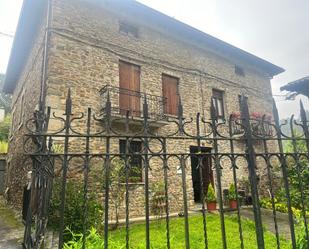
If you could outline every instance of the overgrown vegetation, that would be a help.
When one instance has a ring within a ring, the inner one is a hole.
[[[75,180],[68,179],[66,187],[66,206],[64,214],[64,221],[65,227],[69,228],[73,231],[78,233],[83,231],[84,218],[84,194],[83,185],[79,181]],[[52,195],[49,212],[49,225],[55,229],[59,228],[60,218],[61,194],[62,182],[60,178],[54,180],[53,192]],[[87,219],[88,227],[93,227],[101,231],[101,226],[103,211],[102,205],[99,202],[98,195],[94,192],[88,193],[88,206]],[[70,238],[70,236],[66,236],[66,240]]]
[[[220,219],[218,215],[212,214],[207,214],[207,220],[208,248],[215,249],[222,248],[222,242],[220,228]],[[199,215],[189,217],[190,237],[190,248],[195,249],[205,248],[203,233],[203,218]],[[170,220],[170,234],[171,248],[174,249],[185,248],[184,223],[183,218],[175,218]],[[165,222],[159,223],[155,222],[150,225],[150,238],[151,248],[160,249],[166,248],[166,226]],[[230,249],[236,249],[240,248],[240,242],[237,226],[237,216],[226,216],[225,220],[226,228],[227,247]],[[130,230],[130,248],[138,249],[145,248],[145,224],[140,224],[138,225],[131,225]],[[244,219],[242,222],[243,229],[244,247],[247,249],[256,249],[257,245],[256,239],[254,222]],[[126,232],[124,228],[109,232],[109,247],[115,249],[125,248],[125,237]],[[90,233],[86,236],[86,249],[96,249],[103,248],[104,244],[103,238],[95,229],[91,229]],[[65,249],[77,249],[82,248],[82,234],[74,234],[73,239],[64,246]],[[270,249],[277,248],[275,235],[266,230],[264,235],[266,249]],[[280,243],[282,249],[292,248],[289,242],[281,238]]]

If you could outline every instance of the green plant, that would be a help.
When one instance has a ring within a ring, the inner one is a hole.
[[[11,123],[11,115],[6,115],[3,121],[1,122],[0,123],[0,141],[6,141],[8,140],[9,134]]]
[[[77,180],[67,179],[66,192],[66,196],[64,218],[65,226],[70,228],[73,231],[77,233],[83,231],[84,218],[84,195],[83,184]],[[62,183],[61,178],[55,178],[53,186],[53,191],[49,211],[49,226],[55,229],[59,229],[60,215],[61,197],[62,187]],[[88,227],[94,227],[100,229],[103,212],[103,208],[99,201],[98,197],[95,192],[90,192],[92,193],[88,193],[88,202],[87,223]],[[70,237],[66,237],[66,239],[70,239]]]
[[[7,153],[8,149],[8,142],[6,141],[0,141],[0,153]]]
[[[309,242],[306,238],[306,228],[303,221],[301,221],[301,225],[299,227],[299,231],[297,235],[297,241],[296,241],[297,243],[296,248],[299,249],[308,249],[309,247]]]
[[[206,202],[216,202],[216,197],[214,189],[212,185],[210,184],[209,183],[208,190],[206,196]]]
[[[152,196],[153,194],[152,201],[152,210],[154,214],[160,217],[162,217],[163,214],[165,210],[166,205],[165,200],[166,202],[165,190],[164,186],[165,188],[164,182],[156,182],[151,188]]]
[[[230,184],[229,189],[229,200],[237,200],[237,198],[235,184]]]

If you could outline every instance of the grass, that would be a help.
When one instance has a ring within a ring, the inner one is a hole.
[[[208,248],[212,249],[223,248],[222,245],[221,228],[219,216],[215,214],[207,214]],[[198,249],[205,248],[203,232],[203,223],[201,215],[197,215],[189,217],[190,241],[190,249]],[[176,249],[180,249],[185,248],[184,218],[175,218],[170,220],[170,234],[171,248]],[[166,225],[164,220],[151,223],[150,228],[150,240],[151,248],[158,249],[166,248]],[[235,216],[227,216],[225,219],[226,234],[227,242],[227,248],[232,249],[240,249],[240,243],[237,219]],[[130,248],[139,249],[145,248],[145,224],[140,224],[138,225],[131,225],[130,230]],[[244,219],[242,222],[243,232],[244,248],[249,249],[256,249],[257,247],[254,222]],[[110,248],[116,249],[125,248],[125,239],[126,233],[124,227],[110,232],[109,241]],[[265,248],[268,249],[278,248],[277,247],[275,235],[268,231],[264,231]],[[281,238],[280,243],[280,248],[284,249],[291,248],[289,242]],[[91,243],[91,248],[100,248],[92,245]],[[80,248],[78,247],[65,247],[68,248]],[[103,242],[100,236],[101,241],[100,246]]]

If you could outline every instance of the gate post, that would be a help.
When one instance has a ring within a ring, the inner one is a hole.
[[[251,124],[250,123],[250,117],[247,99],[242,96],[241,99],[241,107],[242,119],[243,125],[245,129],[246,154],[248,164],[249,176],[252,197],[254,216],[255,222],[256,236],[259,249],[264,249],[264,241],[262,221],[259,200],[257,184],[256,163],[256,157],[254,147],[254,141]]]

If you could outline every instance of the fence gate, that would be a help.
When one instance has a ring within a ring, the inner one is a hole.
[[[303,174],[308,168],[309,130],[304,108],[301,104],[301,118],[298,122],[292,117],[289,122],[280,123],[277,110],[274,103],[273,115],[261,115],[249,112],[246,98],[242,98],[241,113],[233,113],[227,120],[217,119],[215,108],[211,102],[210,117],[201,117],[199,113],[191,118],[184,117],[181,100],[178,101],[178,117],[150,115],[147,95],[143,96],[139,115],[130,116],[131,110],[115,112],[112,106],[113,101],[108,91],[101,113],[95,113],[89,108],[86,113],[73,113],[71,96],[69,90],[63,115],[52,114],[50,108],[36,112],[33,118],[27,122],[28,132],[25,136],[24,147],[25,152],[32,160],[33,167],[32,171],[31,202],[28,209],[23,247],[27,249],[40,247],[44,241],[47,228],[57,230],[59,236],[57,242],[60,249],[71,238],[66,235],[67,225],[84,235],[79,241],[81,248],[87,248],[88,239],[86,235],[92,226],[97,227],[104,248],[125,248],[141,248],[139,242],[147,249],[156,247],[158,242],[153,240],[153,219],[161,218],[162,242],[159,248],[176,248],[174,221],[182,221],[178,225],[183,234],[180,248],[195,248],[198,240],[198,248],[214,248],[212,227],[208,225],[209,217],[217,219],[220,227],[216,241],[220,241],[216,248],[246,248],[250,246],[260,248],[296,248],[298,233],[296,227],[302,224],[302,235],[304,240],[308,238],[307,214],[308,208],[308,187]],[[191,162],[197,162],[194,166],[198,170],[199,178],[200,203],[194,203]],[[217,204],[217,212],[211,213],[207,210],[205,201],[210,199],[209,195],[210,183],[215,188]],[[143,223],[144,236],[134,240],[134,218]],[[200,233],[198,239],[189,235],[195,225],[189,221],[194,218],[200,220]],[[79,216],[72,218],[72,200],[78,195]],[[247,217],[251,218],[255,238],[248,238]],[[229,197],[238,201],[234,210],[228,207],[226,194],[229,188]],[[113,241],[118,223],[123,223],[119,228],[124,234],[119,241]],[[235,222],[236,226],[232,230],[227,228],[227,220]],[[212,178],[205,177],[205,164],[212,173]],[[284,210],[277,207],[279,192],[281,200]],[[285,224],[287,228],[283,235],[282,228]],[[175,214],[179,214],[179,218],[174,218]],[[294,172],[292,180],[290,172]]]

